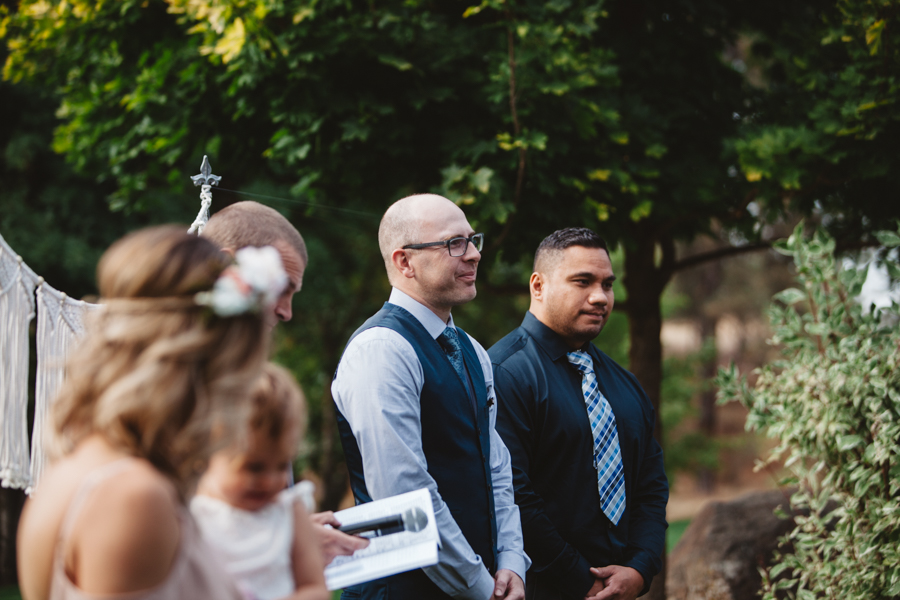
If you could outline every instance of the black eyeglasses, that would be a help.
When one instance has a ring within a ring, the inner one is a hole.
[[[429,247],[446,246],[451,257],[458,257],[462,256],[466,253],[469,242],[480,252],[482,248],[484,235],[483,233],[476,233],[469,237],[455,237],[444,241],[405,245],[401,249],[420,249]]]

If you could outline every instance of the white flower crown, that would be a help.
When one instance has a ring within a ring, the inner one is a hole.
[[[235,253],[235,263],[224,270],[215,283],[212,290],[199,293],[194,297],[196,304],[210,307],[217,316],[230,317],[251,312],[259,312],[273,305],[278,299],[289,283],[289,279],[284,269],[280,253],[272,246],[259,247],[250,247],[242,248]]]

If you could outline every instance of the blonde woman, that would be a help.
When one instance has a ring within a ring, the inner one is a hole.
[[[240,593],[202,542],[185,504],[213,452],[233,441],[247,418],[249,391],[267,357],[266,304],[278,298],[288,282],[274,248],[248,249],[235,265],[208,240],[185,234],[182,228],[167,226],[143,230],[118,241],[104,255],[98,267],[98,285],[106,306],[90,328],[79,352],[67,367],[68,381],[51,414],[58,457],[22,513],[18,538],[19,584],[26,600],[103,599],[240,599]]]

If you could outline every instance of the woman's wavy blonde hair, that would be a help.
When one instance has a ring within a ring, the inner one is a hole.
[[[183,495],[188,493],[214,451],[232,441],[245,425],[250,403],[250,390],[260,374],[268,352],[268,336],[262,316],[249,314],[221,319],[192,301],[196,292],[209,290],[230,261],[210,240],[186,234],[180,226],[159,226],[138,231],[115,243],[101,258],[98,268],[99,291],[106,307],[90,321],[84,342],[67,365],[67,381],[53,408],[52,419],[56,456],[69,453],[85,438],[98,433],[115,447],[147,460],[174,482]]]

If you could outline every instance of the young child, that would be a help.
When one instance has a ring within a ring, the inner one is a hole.
[[[293,600],[327,600],[321,553],[304,504],[312,501],[307,487],[301,485],[286,489],[289,473],[305,424],[302,394],[291,374],[268,362],[252,393],[252,405],[247,434],[243,441],[213,455],[207,471],[201,479],[190,507],[207,543],[214,547],[225,560],[227,569],[238,582],[248,599],[271,600],[286,598]]]

